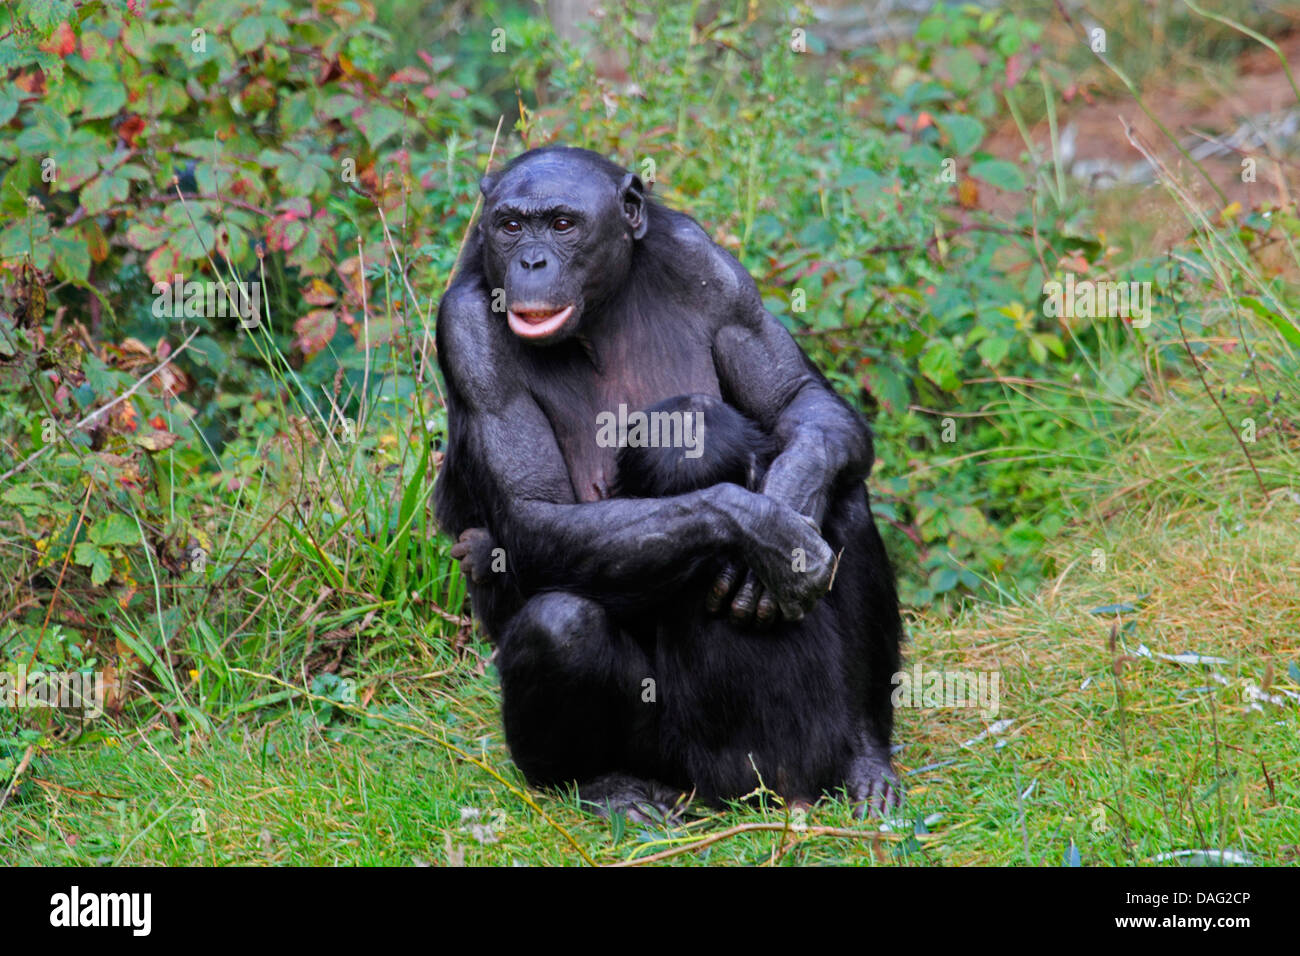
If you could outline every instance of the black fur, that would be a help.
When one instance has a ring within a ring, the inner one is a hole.
[[[889,762],[891,677],[898,669],[902,631],[890,567],[870,512],[864,482],[873,461],[870,431],[763,307],[749,274],[688,217],[650,201],[637,178],[586,150],[550,148],[527,152],[484,181],[484,213],[438,314],[438,357],[447,384],[448,442],[436,492],[438,521],[460,539],[454,553],[467,563],[472,608],[497,648],[507,742],[517,764],[534,786],[578,785],[585,798],[622,808],[665,807],[664,784],[712,800],[744,796],[762,782],[788,798],[807,799],[842,788],[863,806],[897,799]],[[702,455],[688,459],[671,449],[611,448],[600,439],[600,418],[622,409],[699,409],[706,419]],[[493,572],[488,557],[496,546],[505,549],[505,571]],[[495,289],[502,289],[508,315],[491,309]],[[705,607],[729,606],[728,617],[711,617]]]
[[[700,455],[693,455],[694,448],[627,446],[618,449],[616,477],[610,492],[613,496],[652,498],[678,495],[728,482],[758,491],[768,465],[780,450],[777,443],[756,424],[719,399],[705,395],[684,395],[665,400],[646,410],[649,414],[690,415],[702,422],[697,437]]]

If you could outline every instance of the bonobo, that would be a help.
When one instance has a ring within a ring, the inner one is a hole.
[[[485,207],[437,315],[438,358],[446,384],[448,436],[436,490],[436,514],[468,572],[471,607],[496,649],[506,741],[527,781],[542,788],[576,784],[581,798],[605,810],[666,810],[684,790],[711,802],[745,796],[761,783],[792,801],[843,791],[862,809],[888,807],[900,796],[890,765],[891,677],[898,669],[902,631],[892,574],[864,488],[873,460],[871,433],[764,307],[751,276],[689,217],[650,200],[638,178],[590,151],[550,146],[524,153],[480,183]],[[631,441],[623,426],[634,413],[699,413],[704,427],[676,434],[682,448]]]
[[[779,450],[776,443],[754,423],[718,398],[706,395],[686,395],[667,399],[646,410],[650,438],[659,435],[681,423],[681,443],[624,442],[617,450],[613,496],[652,498],[678,495],[729,481],[757,492],[766,469]]]

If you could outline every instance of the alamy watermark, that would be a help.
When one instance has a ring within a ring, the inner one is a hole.
[[[1000,674],[996,671],[950,671],[925,669],[918,661],[910,672],[905,671],[895,672],[890,681],[895,687],[891,699],[894,707],[931,708],[979,708],[980,716],[989,719],[996,717],[1000,709],[999,690]]]
[[[185,280],[182,274],[176,273],[170,282],[156,282],[152,288],[155,299],[152,308],[153,315],[158,318],[205,317],[237,317],[245,329],[255,328],[260,324],[261,308],[261,283],[240,281],[219,282],[213,281]]]
[[[1088,318],[1132,318],[1133,328],[1145,328],[1150,325],[1153,299],[1151,282],[1096,280],[1084,280],[1076,281],[1073,274],[1067,274],[1065,282],[1051,281],[1044,283],[1044,314],[1049,317]]]
[[[49,920],[51,927],[120,927],[129,928],[136,937],[149,936],[151,931],[152,894],[148,892],[125,892],[121,893],[82,891],[78,885],[72,885],[69,892],[53,894],[50,899],[51,910]]]
[[[603,448],[643,447],[658,448],[683,448],[685,458],[696,459],[702,456],[705,425],[703,411],[628,411],[626,404],[619,404],[617,414],[607,410],[597,415],[597,445]]]
[[[39,670],[28,671],[25,665],[20,663],[15,672],[0,669],[0,709],[14,709],[44,707],[65,710],[80,710],[84,717],[93,719],[102,716],[104,699],[104,677],[102,672],[59,672]]]

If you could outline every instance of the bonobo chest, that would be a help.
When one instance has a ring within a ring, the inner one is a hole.
[[[614,475],[618,438],[637,423],[633,415],[662,400],[691,392],[721,397],[709,339],[701,334],[697,323],[684,321],[679,324],[660,322],[653,328],[633,323],[584,345],[569,342],[559,348],[538,350],[531,356],[537,367],[532,383],[563,382],[563,388],[534,387],[534,396],[551,424],[578,501],[594,501],[606,497]],[[677,337],[664,334],[665,330],[680,330]]]

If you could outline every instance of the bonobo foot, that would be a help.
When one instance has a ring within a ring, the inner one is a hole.
[[[578,790],[580,800],[598,814],[607,818],[616,813],[622,813],[631,821],[644,824],[677,822],[685,808],[682,791],[657,782],[622,774],[609,774],[579,785]]]
[[[899,782],[890,762],[887,749],[878,744],[867,743],[852,763],[846,783],[849,797],[854,802],[856,815],[861,819],[869,815],[884,818],[896,813],[901,805],[905,791]]]

